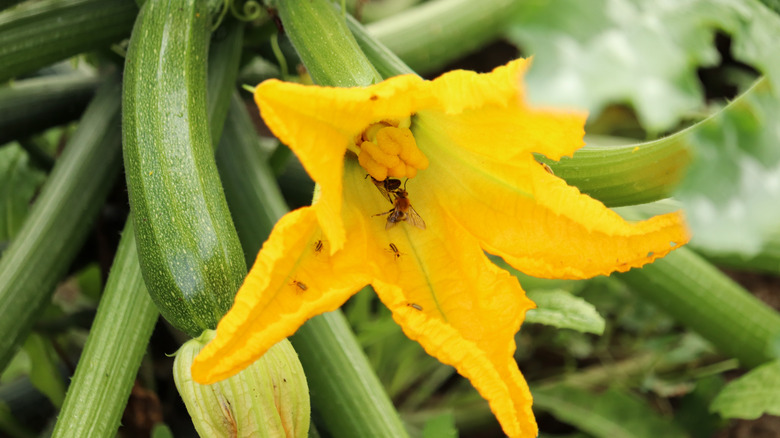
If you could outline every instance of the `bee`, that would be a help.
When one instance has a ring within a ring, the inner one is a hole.
[[[373,183],[386,199],[392,204],[394,204],[393,195],[401,186],[401,181],[397,179],[389,178],[382,181],[379,181],[371,177]]]
[[[314,250],[315,254],[319,254],[322,251],[323,247],[323,243],[321,239],[319,240],[317,240],[314,245]]]
[[[399,222],[406,221],[412,225],[420,229],[425,230],[426,226],[424,221],[412,206],[408,198],[408,192],[402,189],[398,189],[393,193],[395,197],[393,203],[394,207],[390,210],[386,212],[373,215],[378,216],[388,215],[385,230],[389,230]]]
[[[405,189],[405,184],[402,190],[400,180],[394,179],[387,179],[383,181],[378,181],[372,177],[372,181],[377,188],[389,202],[393,203],[393,208],[386,212],[377,214],[373,216],[381,216],[388,215],[386,226],[387,231],[399,222],[406,221],[415,227],[425,230],[426,226],[424,221],[412,206],[408,197],[408,193]]]
[[[302,282],[297,280],[293,280],[290,285],[296,288],[296,292],[300,293],[304,292],[308,290],[308,287]]]

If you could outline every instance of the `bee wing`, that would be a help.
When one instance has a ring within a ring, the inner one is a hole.
[[[414,208],[410,204],[407,214],[406,221],[412,225],[423,230],[427,229],[424,221]]]
[[[371,179],[375,186],[386,199],[392,204],[393,204],[393,200],[390,193],[385,187],[384,181],[378,181],[372,177]]]
[[[393,209],[387,219],[385,229],[388,230],[395,226],[399,222],[405,219],[403,212],[396,209]]]

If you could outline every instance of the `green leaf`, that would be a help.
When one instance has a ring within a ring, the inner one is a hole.
[[[772,415],[780,415],[780,359],[756,368],[738,379],[730,383],[720,392],[711,405],[710,409],[726,418],[756,419],[765,413]]]
[[[458,438],[458,431],[455,425],[455,420],[452,412],[445,412],[426,420],[423,430],[423,438]]]
[[[526,322],[549,325],[554,327],[571,329],[586,333],[603,334],[605,326],[605,320],[596,310],[594,306],[581,298],[575,296],[564,290],[556,289],[554,290],[539,290],[529,291],[528,296],[538,305],[536,309],[529,310],[526,314]]]
[[[712,43],[713,27],[710,16],[713,10],[709,2],[694,0],[675,2],[643,2],[639,0],[600,0],[585,2],[575,0],[521,2],[523,6],[508,34],[509,39],[519,45],[526,56],[534,55],[534,64],[527,77],[530,99],[548,104],[571,105],[587,109],[596,116],[608,103],[632,103],[644,127],[651,131],[660,131],[672,127],[685,114],[701,107],[702,93],[696,70],[698,66],[713,65],[719,57]]]
[[[711,412],[708,408],[711,402],[722,388],[724,387],[725,383],[721,374],[717,374],[704,377],[696,380],[694,390],[680,398],[675,409],[675,419],[677,424],[686,429],[692,438],[710,438],[716,435],[717,431],[725,426],[724,421],[717,415]]]
[[[23,347],[30,358],[31,367],[29,376],[32,384],[40,391],[47,396],[54,406],[61,407],[65,398],[66,388],[65,384],[57,368],[56,354],[50,342],[38,334],[33,333],[28,336]]]
[[[732,35],[732,50],[736,58],[755,67],[770,78],[774,90],[780,90],[780,47],[776,43],[780,38],[780,16],[757,0],[719,0],[720,5],[718,7],[726,12],[718,15],[718,26]],[[709,2],[703,0],[705,7]]]
[[[780,229],[780,147],[780,131],[772,128],[780,116],[780,101],[767,80],[763,79],[722,111],[690,131],[688,137],[695,155],[684,180],[674,194],[683,203],[690,228],[695,230],[691,244],[712,253],[734,253],[749,256],[758,253],[769,237]]]
[[[151,434],[152,438],[174,438],[173,434],[169,427],[164,423],[156,423],[153,428]]]
[[[551,388],[539,389],[532,388],[535,410],[547,411],[559,419],[572,425],[596,437],[613,438],[653,438],[662,437],[666,438],[685,437],[685,433],[673,423],[656,413],[646,402],[619,388],[612,388],[600,394],[569,386],[557,385]]]
[[[0,241],[8,240],[16,234],[23,222],[29,209],[29,204],[37,189],[46,177],[42,172],[30,166],[28,156],[24,150],[16,144],[13,144],[0,148]]]

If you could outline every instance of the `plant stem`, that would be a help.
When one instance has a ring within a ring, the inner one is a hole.
[[[364,55],[348,28],[341,15],[330,2],[319,0],[312,1],[280,1],[277,6],[279,14],[287,34],[315,83],[326,86],[345,87],[365,86],[382,81],[381,77]]]
[[[658,306],[677,320],[709,341],[722,352],[739,360],[743,366],[754,367],[780,356],[780,315],[723,274],[702,258],[686,248],[680,248],[651,264],[615,276],[627,284],[644,298]]]
[[[22,228],[0,259],[0,315],[7,315],[0,319],[0,370],[4,369],[13,354],[18,343],[24,338],[47,303],[55,286],[80,248],[120,169],[121,157],[120,105],[122,88],[115,76],[102,86],[55,166]]]
[[[46,0],[31,3],[0,13],[0,83],[18,75],[32,71],[83,52],[107,46],[128,36],[138,9],[132,0]]]
[[[132,222],[130,217],[125,226],[116,256],[87,341],[54,430],[53,437],[113,436],[118,429],[122,414],[156,320],[159,313],[148,295],[140,270]]]
[[[80,74],[69,74],[18,81],[11,85],[0,89],[0,144],[19,139],[58,125],[77,119],[82,113],[93,96],[99,84],[100,79]]]
[[[422,73],[432,72],[465,55],[475,51],[501,36],[519,4],[516,0],[435,0],[420,5],[385,19],[369,24],[366,28],[369,34],[382,43],[392,52],[396,54],[415,71]]]

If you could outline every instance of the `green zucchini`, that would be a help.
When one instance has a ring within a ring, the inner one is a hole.
[[[207,328],[213,328],[232,304],[233,298],[246,274],[244,256],[226,202],[213,156],[207,114],[206,91],[206,62],[212,16],[220,3],[191,0],[175,2],[148,0],[142,8],[134,27],[126,59],[123,96],[123,133],[125,169],[142,273],[149,293],[163,316],[176,327],[194,337]]]

